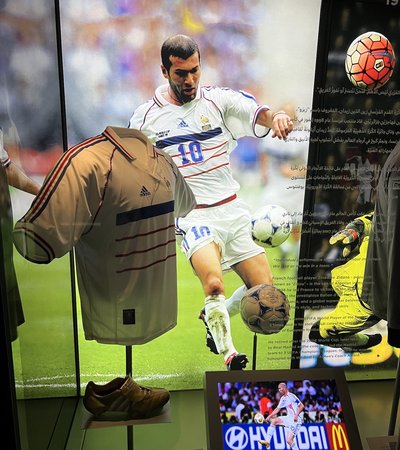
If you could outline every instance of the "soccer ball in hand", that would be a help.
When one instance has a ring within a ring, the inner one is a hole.
[[[290,307],[289,302],[285,294],[280,290],[272,285],[262,284],[249,289],[241,300],[240,309],[240,314],[243,321],[248,328],[253,332],[263,334],[275,334],[282,330],[289,320],[289,311]]]
[[[381,33],[370,31],[358,36],[350,45],[347,51],[345,62],[345,70],[348,77],[352,84],[358,88],[363,90],[370,91],[376,90],[383,86],[390,78],[393,72],[395,64],[395,55],[390,41]]]
[[[262,424],[264,421],[264,416],[260,413],[259,412],[254,415],[254,419],[253,419],[255,423],[260,424]]]
[[[292,227],[292,220],[290,215],[286,209],[277,205],[267,205],[258,209],[253,215],[251,220],[252,232],[252,236],[254,241],[261,246],[267,248],[276,247],[282,244],[290,235]]]

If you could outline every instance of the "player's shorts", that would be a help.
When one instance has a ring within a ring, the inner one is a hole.
[[[376,324],[379,320],[368,305],[360,299],[361,296],[366,256],[368,245],[368,238],[364,238],[357,255],[345,264],[334,268],[331,273],[332,277],[331,283],[334,290],[339,296],[339,300],[334,310],[324,316],[320,322],[320,333],[323,338],[349,333],[352,334],[362,331]]]
[[[301,427],[303,422],[302,418],[299,416],[297,421],[295,422],[291,416],[285,415],[287,416],[280,416],[285,428],[289,429],[295,436]]]
[[[195,251],[214,241],[219,245],[221,252],[221,262],[222,270],[227,271],[234,265],[264,252],[265,250],[254,242],[251,235],[251,216],[250,211],[246,204],[240,199],[236,198],[235,200],[220,206],[197,209],[192,210],[187,216],[176,220],[177,234],[177,241],[189,261]]]

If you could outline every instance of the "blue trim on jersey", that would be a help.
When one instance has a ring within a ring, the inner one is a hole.
[[[116,226],[123,225],[128,223],[150,218],[170,213],[174,211],[174,200],[160,204],[148,206],[141,208],[132,210],[117,214],[116,219]]]
[[[223,133],[222,132],[221,126],[212,130],[205,132],[180,135],[175,136],[162,140],[156,142],[156,147],[159,149],[163,149],[169,146],[177,144],[186,142],[199,141],[204,141],[212,138]]]
[[[257,101],[255,97],[251,94],[245,91],[241,90],[239,90],[239,93],[243,95],[244,97],[254,100],[257,104]]]

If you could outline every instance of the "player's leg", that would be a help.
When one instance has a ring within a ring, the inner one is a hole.
[[[298,446],[295,439],[295,435],[292,431],[288,431],[287,435],[287,439],[286,440],[289,447],[293,450],[299,450]]]
[[[225,248],[222,266],[224,270],[229,268],[234,270],[241,278],[248,289],[259,284],[273,284],[273,276],[264,249],[255,243],[251,234],[251,215],[247,206],[243,201],[239,200],[231,207],[225,209],[224,214],[226,226],[229,231],[228,235],[225,240]],[[243,291],[238,291],[234,294],[237,299],[241,300]]]
[[[292,420],[288,416],[285,422],[285,425],[288,430],[286,440],[289,446],[292,450],[299,450],[299,448],[296,441],[296,436],[300,430],[301,427],[303,422],[301,418],[299,416],[297,421]]]
[[[365,262],[366,245],[362,244],[360,248],[360,253],[347,263],[332,270],[332,286],[335,291],[340,297],[335,309],[327,314],[312,326],[309,336],[311,341],[321,344],[346,349],[346,351],[357,351],[367,349],[380,343],[382,338],[380,334],[367,334],[361,332],[367,329],[378,323],[380,319],[374,315],[372,310],[365,303],[361,301],[360,296],[362,289],[363,274]]]
[[[343,319],[343,315],[327,314],[320,320],[314,323],[310,331],[309,336],[310,340],[316,343],[336,348],[341,348],[347,351],[358,351],[367,349],[379,344],[383,337],[379,334],[372,334],[357,332],[354,331],[354,326],[348,327],[349,321],[346,323],[337,322]],[[381,320],[375,316],[371,316],[370,320],[364,321],[361,327],[356,327],[361,331],[371,327]],[[356,325],[360,325],[358,321]]]
[[[248,289],[246,285],[242,285],[234,291],[232,295],[228,298],[226,300],[226,305],[228,312],[230,316],[231,317],[239,313],[240,309],[240,303],[245,294],[247,290]]]
[[[224,288],[222,271],[220,265],[220,250],[217,244],[213,240],[202,247],[197,248],[193,253],[190,259],[191,264],[202,285],[205,296],[205,305],[208,304],[206,312],[206,306],[202,307],[199,317],[204,323],[206,328],[206,340],[207,346],[214,354],[220,354],[222,346],[217,344],[213,334],[207,322],[207,314],[209,310],[215,309],[216,305],[224,300]],[[213,302],[212,299],[221,301]],[[217,341],[221,340],[216,336]]]
[[[249,288],[261,284],[266,284],[273,285],[273,279],[272,273],[267,259],[265,253],[261,253],[244,260],[239,262],[232,267],[237,274],[241,277],[245,284]]]
[[[268,448],[270,447],[270,444],[273,437],[275,433],[276,427],[276,426],[280,425],[284,425],[282,418],[278,417],[271,420],[267,430],[267,434],[265,440],[258,440],[258,442]]]
[[[227,300],[227,307],[230,317],[238,313],[240,309],[240,302],[248,289],[259,284],[273,284],[273,276],[267,259],[264,253],[257,254],[232,266],[232,269],[241,277],[245,284],[236,289],[232,295]]]
[[[232,266],[232,269],[241,277],[245,284],[236,289],[232,295],[226,300],[226,305],[228,312],[231,317],[240,312],[240,303],[246,292],[249,288],[259,284],[272,284],[273,282],[272,273],[264,253],[255,255]]]
[[[231,369],[239,369],[244,368],[247,362],[245,355],[239,354],[233,344],[230,327],[230,319],[225,302],[223,276],[220,261],[220,248],[214,241],[194,251],[191,257],[191,263],[202,284],[205,295],[205,321],[212,335],[218,353],[223,355],[225,364]]]

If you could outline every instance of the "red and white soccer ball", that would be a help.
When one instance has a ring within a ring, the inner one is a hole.
[[[345,62],[345,70],[349,79],[354,86],[362,90],[369,91],[373,91],[378,89],[388,82],[393,73],[395,62],[395,54],[391,43],[384,35],[378,32],[370,31],[357,37],[350,45],[347,51]]]
[[[292,219],[290,213],[284,208],[278,205],[267,205],[258,209],[253,215],[251,220],[252,230],[252,236],[254,241],[261,246],[265,248],[277,247],[287,240],[290,235],[292,228]]]
[[[258,424],[262,424],[264,421],[264,416],[259,412],[254,415],[254,422]]]

